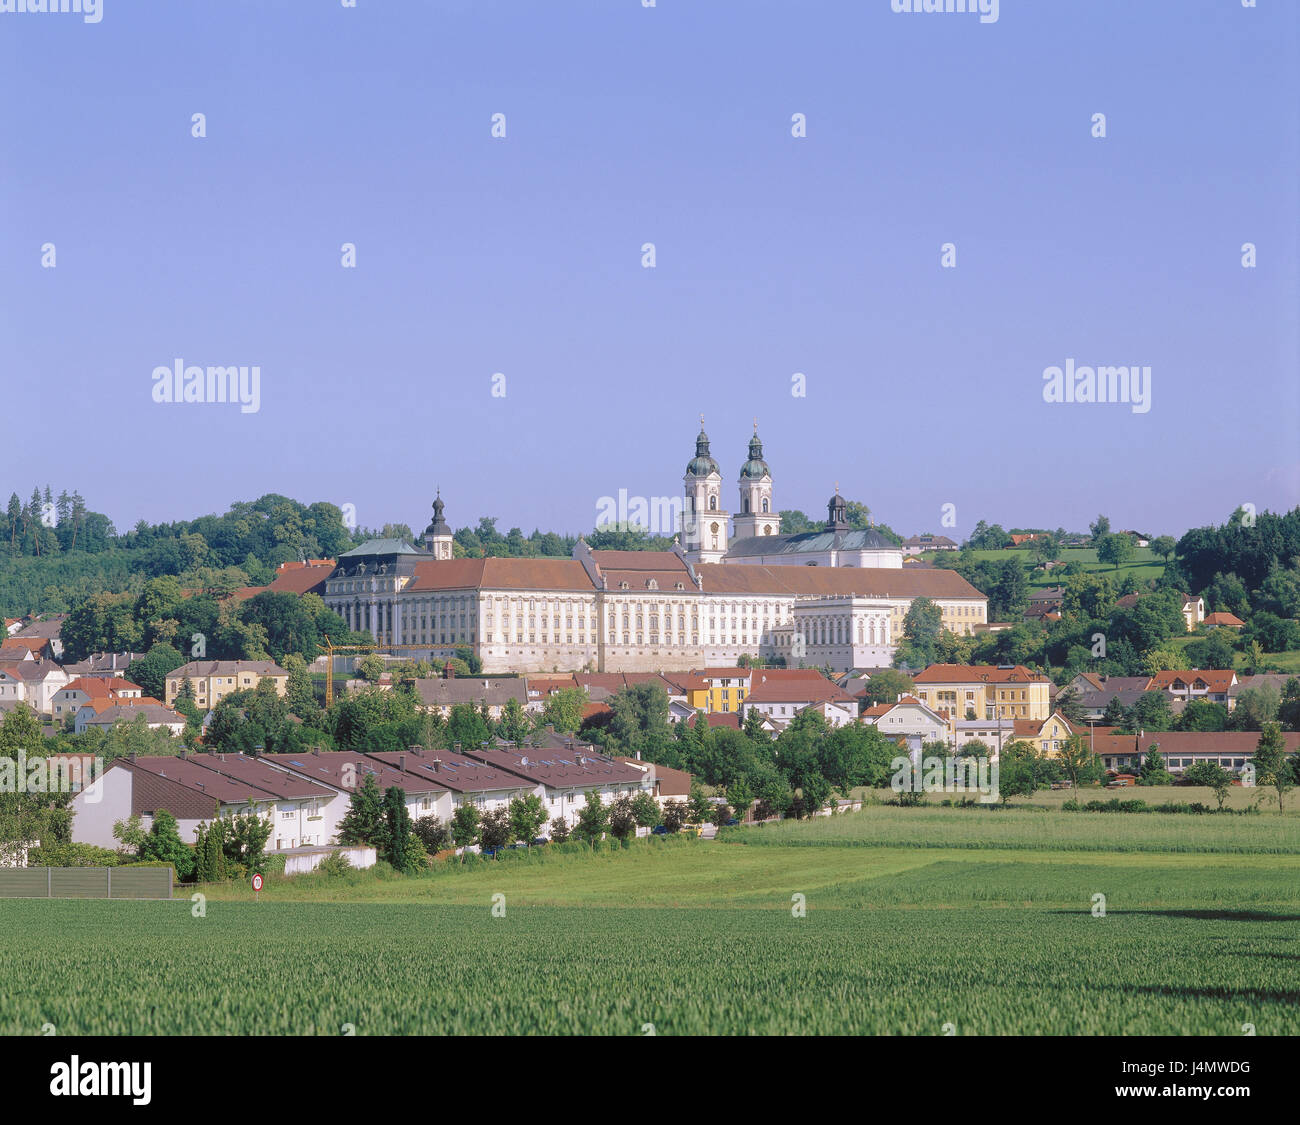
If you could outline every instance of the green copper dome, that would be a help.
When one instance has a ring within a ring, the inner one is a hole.
[[[740,470],[740,480],[760,480],[764,477],[770,477],[770,470],[763,458],[763,451],[761,441],[756,432],[749,442],[748,459]]]
[[[710,455],[709,438],[702,428],[696,440],[696,455],[688,464],[686,471],[687,475],[694,476],[706,476],[719,472],[718,465]]]

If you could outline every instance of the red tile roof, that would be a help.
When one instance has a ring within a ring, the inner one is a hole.
[[[1235,676],[1235,672],[1231,670],[1186,670],[1182,671],[1162,671],[1153,676],[1147,686],[1147,690],[1171,690],[1177,682],[1190,686],[1195,685],[1199,681],[1205,683],[1207,691],[1215,693],[1227,692]]]
[[[774,594],[792,597],[802,595],[918,597],[984,599],[984,595],[954,571],[943,569],[917,569],[747,565],[725,564],[702,564],[695,569],[701,575],[705,593]]]
[[[777,677],[763,671],[756,672],[745,703],[782,702],[819,703],[827,702],[856,703],[856,697],[850,695],[837,685],[813,671],[815,678],[801,677]]]

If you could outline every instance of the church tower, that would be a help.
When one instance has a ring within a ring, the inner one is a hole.
[[[749,442],[748,459],[742,467],[739,475],[740,510],[735,519],[735,536],[737,540],[745,538],[780,534],[780,517],[775,512],[772,500],[772,481],[770,471],[763,457],[762,444],[757,432],[757,423],[755,419],[753,436]]]
[[[681,525],[684,552],[691,563],[719,563],[728,550],[729,514],[721,509],[721,476],[717,464],[710,454],[709,439],[703,428],[703,419],[701,415],[701,431],[697,437],[695,457],[689,462],[684,477],[685,494]]]
[[[444,518],[444,504],[440,499],[440,489],[433,504],[434,518],[423,534],[425,549],[438,559],[450,560],[453,556],[452,546],[453,538],[452,533]]]

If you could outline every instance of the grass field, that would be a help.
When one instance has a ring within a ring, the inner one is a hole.
[[[270,877],[257,903],[246,885],[205,886],[205,917],[194,917],[187,887],[171,903],[9,900],[0,907],[0,1033],[35,1034],[48,1022],[61,1034],[340,1034],[348,1023],[358,1033],[590,1033],[594,1034],[771,1033],[940,1034],[945,1022],[962,1034],[1239,1034],[1245,1022],[1262,1034],[1300,1034],[1300,818],[872,808],[855,815],[727,833],[720,841],[656,840],[596,853],[518,852],[504,860],[442,865],[411,879],[375,871],[340,876]],[[1105,917],[1092,914],[1097,895],[1105,895]]]
[[[1141,585],[1159,577],[1164,568],[1164,561],[1149,548],[1135,548],[1133,558],[1117,569],[1108,564],[1099,563],[1094,548],[1068,548],[1061,551],[1059,561],[1063,563],[1078,562],[1086,572],[1102,572],[1112,575],[1118,583],[1130,572]],[[1020,559],[1029,569],[1029,584],[1034,587],[1054,585],[1060,582],[1060,570],[1040,571],[1031,569],[1037,565],[1037,560],[1027,548],[999,550],[974,550],[976,559],[1002,561],[1009,559]],[[949,559],[953,553],[928,552],[920,556],[926,561],[941,565],[946,554]]]

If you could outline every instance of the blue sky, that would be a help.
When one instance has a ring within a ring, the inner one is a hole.
[[[72,14],[0,13],[0,350],[5,376],[2,488],[75,488],[118,523],[188,518],[269,492],[354,505],[362,525],[425,524],[437,484],[454,527],[494,514],[500,528],[590,529],[602,495],[677,495],[703,412],[730,504],[755,415],[774,475],[776,505],[820,513],[835,484],[903,534],[940,529],[941,505],[956,505],[958,538],[978,521],[1083,529],[1096,514],[1155,534],[1223,520],[1239,502],[1281,511],[1300,495],[1298,7],[1293,3],[1002,0],[996,24],[963,14],[897,14],[886,0],[561,0],[537,2],[177,3],[107,0],[97,25]],[[260,366],[261,408],[153,402],[153,369],[181,357],[187,364]],[[1151,409],[1043,402],[1043,369],[1075,363],[1151,366]],[[1241,268],[1241,244],[1257,244],[1258,267]],[[942,243],[957,245],[957,268],[940,268]],[[341,268],[342,243],[356,244],[357,268]],[[807,137],[791,137],[791,114],[806,114]],[[1107,114],[1107,138],[1090,136],[1095,112]],[[206,114],[206,138],[191,137],[191,114]],[[56,244],[57,268],[40,267],[44,243]],[[645,241],[656,244],[656,269],[640,266]],[[506,139],[491,137],[494,113],[506,114]],[[791,396],[793,373],[806,375],[806,397]]]

